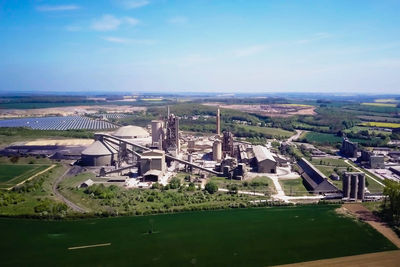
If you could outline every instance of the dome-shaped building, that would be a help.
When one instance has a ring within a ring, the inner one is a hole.
[[[81,157],[81,161],[82,165],[87,166],[109,166],[113,165],[114,157],[117,153],[117,150],[110,145],[104,142],[98,140],[93,143],[88,147],[86,149],[82,151]]]
[[[114,136],[123,139],[128,139],[145,138],[149,137],[149,132],[144,129],[144,128],[138,126],[128,125],[130,126],[125,126],[121,127],[112,134]]]

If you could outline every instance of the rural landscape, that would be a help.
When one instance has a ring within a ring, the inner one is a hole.
[[[180,0],[90,0],[64,1],[34,0],[30,1],[0,1],[0,266],[336,266],[400,266],[400,48],[400,3],[388,0],[377,1],[311,0],[292,1]]]

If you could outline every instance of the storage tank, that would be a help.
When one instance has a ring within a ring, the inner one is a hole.
[[[358,191],[358,175],[356,174],[351,174],[351,179],[350,184],[351,182],[350,198],[357,199]]]
[[[357,198],[360,200],[364,200],[365,188],[365,174],[359,174],[358,177],[358,191]]]
[[[152,144],[157,144],[160,148],[162,145],[162,134],[163,122],[159,120],[154,120],[151,122],[152,130]]]
[[[217,140],[215,142],[214,140],[213,147],[213,160],[219,162],[222,160],[222,145],[221,141]]]
[[[117,153],[115,149],[111,146],[103,142],[98,140],[91,144],[89,147],[82,151],[81,157],[81,161],[82,165],[87,166],[109,166],[113,165],[114,158],[114,154],[116,154]]]
[[[342,181],[343,197],[346,198],[350,198],[350,176],[351,175],[345,174]]]

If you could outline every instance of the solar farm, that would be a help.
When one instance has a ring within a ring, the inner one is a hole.
[[[101,114],[97,114],[96,117],[108,119],[119,119],[129,117],[129,115],[128,114],[118,113],[103,113]]]
[[[67,116],[63,117],[59,116],[57,117],[44,117],[12,119],[0,120],[0,127],[27,127],[32,129],[43,130],[84,130],[82,129],[90,130],[94,130],[111,129],[118,128],[118,126],[109,122],[104,121],[100,120],[95,120],[87,117],[79,116]]]

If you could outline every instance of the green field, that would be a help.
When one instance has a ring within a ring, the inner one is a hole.
[[[0,188],[8,188],[14,186],[19,183],[27,179],[33,175],[39,172],[44,170],[49,167],[49,165],[23,164],[2,164],[0,167]]]
[[[278,128],[265,127],[253,126],[245,125],[247,126],[239,126],[236,128],[240,129],[240,128],[244,129],[248,131],[252,131],[276,138],[280,139],[283,138],[288,138],[293,135],[294,135],[294,132],[293,132]]]
[[[204,266],[265,266],[376,252],[396,249],[394,245],[368,225],[336,214],[335,210],[338,206],[321,206],[246,209],[222,211],[196,212],[151,216],[80,220],[76,221],[45,221],[1,218],[0,223],[2,234],[0,244],[2,266],[128,266],[187,266],[191,265]],[[67,248],[91,245],[112,243],[108,246],[71,250]]]
[[[299,196],[310,195],[303,183],[303,179],[301,178],[297,178],[299,179],[290,179],[286,180],[280,179],[279,182],[281,185],[286,195],[291,196]]]
[[[398,105],[394,103],[390,103],[376,102],[372,102],[370,103],[361,103],[361,105],[370,106],[386,107],[395,107]]]

